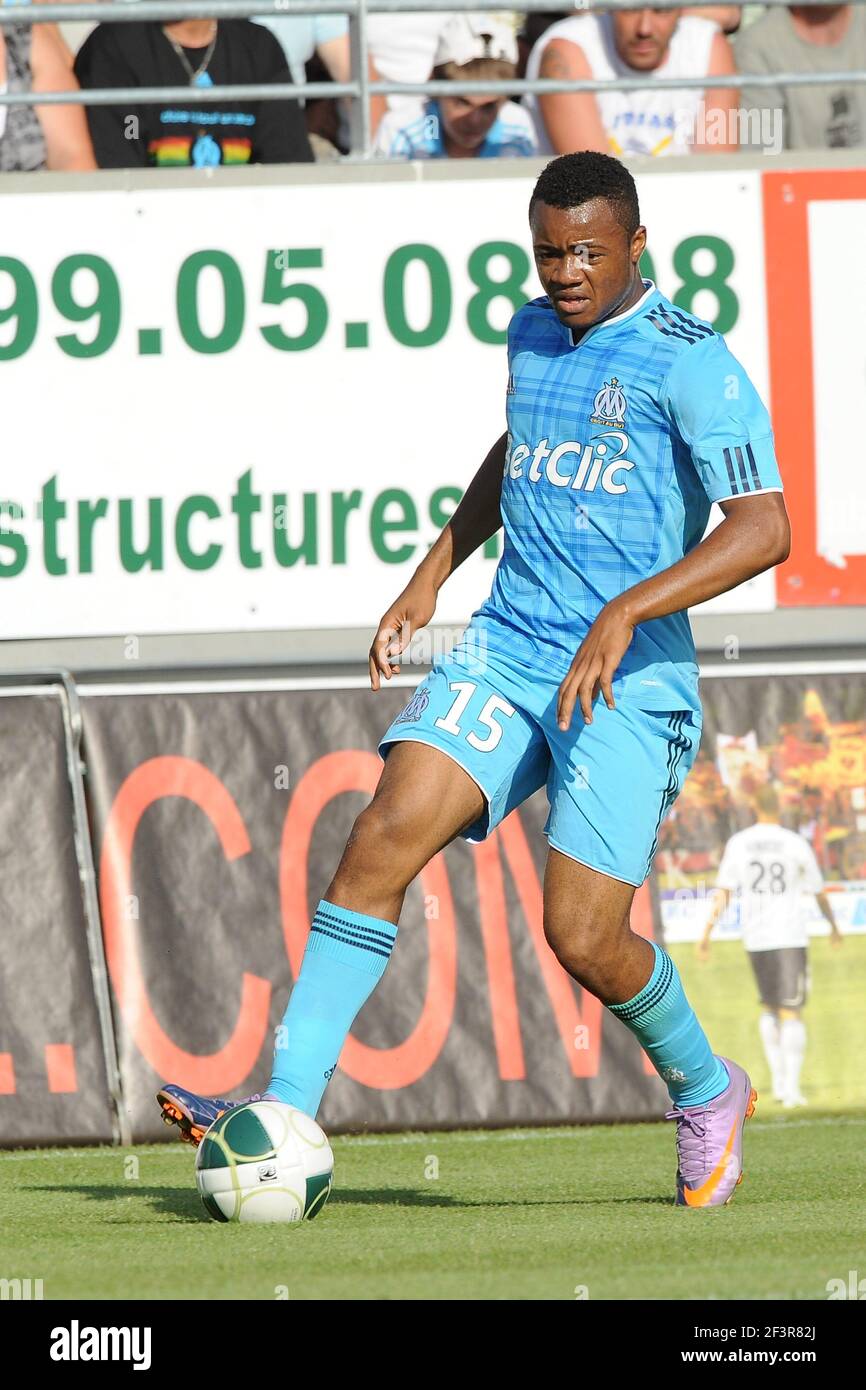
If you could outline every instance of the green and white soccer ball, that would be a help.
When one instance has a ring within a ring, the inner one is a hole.
[[[323,1208],[331,1189],[334,1157],[326,1136],[314,1119],[289,1105],[273,1101],[257,1101],[235,1107],[221,1116],[206,1132],[196,1154],[196,1183],[206,1211],[212,1219],[222,1222],[291,1223],[313,1218]]]

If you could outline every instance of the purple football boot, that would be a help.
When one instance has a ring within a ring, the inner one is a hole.
[[[274,1097],[256,1094],[237,1101],[219,1098],[208,1098],[170,1083],[158,1091],[157,1097],[165,1124],[178,1124],[181,1140],[198,1146],[208,1128],[226,1111],[241,1105]]]
[[[730,1078],[729,1085],[721,1094],[705,1104],[684,1108],[674,1107],[665,1117],[677,1120],[677,1146],[678,1160],[676,1205],[700,1209],[729,1203],[742,1179],[742,1144],[744,1123],[753,1113],[758,1096],[746,1072],[728,1058],[720,1058]]]

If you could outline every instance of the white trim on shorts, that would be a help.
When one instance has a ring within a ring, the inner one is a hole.
[[[407,737],[403,735],[380,739],[377,747],[377,751],[384,765],[385,760],[379,750],[383,744],[391,745],[398,742],[419,743],[439,751],[460,767],[479,789],[485,801],[488,824],[487,834],[479,838],[470,839],[464,832],[458,832],[458,837],[466,839],[470,843],[483,843],[490,834],[489,824],[491,811],[491,797],[473,774],[460,760],[457,756],[442,748],[440,744],[429,739],[411,735]]]
[[[545,831],[549,846],[573,861],[591,869],[596,872],[615,881],[624,883],[637,889],[641,887],[646,880],[646,877],[639,883],[601,868],[582,859],[554,843],[549,834]]]

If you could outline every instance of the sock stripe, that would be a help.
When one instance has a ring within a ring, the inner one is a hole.
[[[666,953],[662,953],[659,978],[649,994],[629,1011],[627,1012],[627,1016],[632,1019],[639,1018],[660,1003],[668,992],[673,982],[673,963]]]
[[[674,969],[672,959],[656,945],[656,949],[661,957],[658,976],[654,984],[648,983],[642,992],[632,1000],[622,1004],[609,1006],[610,1011],[624,1021],[632,1021],[642,1016],[662,1001],[672,984]]]
[[[391,950],[385,950],[361,940],[353,940],[348,934],[340,934],[326,929],[314,922],[311,927],[310,936],[319,935],[327,937],[354,948],[372,953],[385,958],[386,960],[390,958]]]
[[[396,936],[396,927],[391,935],[366,927],[348,917],[340,916],[317,909],[313,922],[322,921],[338,929],[350,930],[374,942],[392,947]]]
[[[677,967],[666,951],[652,941],[655,960],[653,972],[643,990],[623,1005],[609,1005],[608,1009],[626,1026],[640,1044],[653,1067],[667,1087],[675,1106],[686,1108],[701,1106],[720,1094],[731,1083],[724,1062],[712,1052],[709,1042],[685,994]]]

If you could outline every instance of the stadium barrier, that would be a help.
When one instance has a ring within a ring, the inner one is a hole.
[[[312,911],[329,880],[351,825],[378,780],[377,737],[412,691],[407,678],[375,698],[359,681],[251,681],[82,688],[83,747],[114,1028],[99,1029],[100,953],[88,953],[73,839],[75,820],[65,764],[63,722],[57,692],[8,692],[0,703],[9,785],[0,807],[15,872],[3,876],[6,924],[2,953],[4,1027],[0,1066],[0,1135],[7,1144],[168,1138],[152,1097],[166,1078],[209,1093],[249,1094],[266,1084],[288,990],[297,974]],[[321,1120],[330,1131],[657,1118],[667,1095],[630,1033],[564,974],[544,942],[541,903],[546,800],[540,792],[479,847],[457,842],[433,860],[408,893],[393,961],[349,1039],[324,1101]],[[866,663],[816,671],[780,666],[705,675],[702,752],[661,840],[656,873],[634,902],[633,927],[677,948],[697,939],[707,915],[716,864],[729,834],[749,821],[750,795],[771,776],[781,788],[786,818],[810,839],[824,870],[849,955],[834,962],[838,992],[810,1028],[814,1055],[832,1060],[813,1100],[834,1111],[866,1099],[858,1061],[866,1030],[859,1002],[852,1009],[841,983],[863,977],[852,942],[866,931]],[[756,1002],[723,998],[707,1025],[724,1036],[732,1014],[754,1016]],[[108,1078],[119,1060],[119,1114],[114,1117]],[[738,939],[735,907],[719,927],[720,939]],[[827,931],[816,913],[810,933]]]
[[[557,92],[636,91],[646,88],[646,78],[588,79],[516,79],[509,81],[427,81],[415,84],[369,79],[367,21],[369,14],[464,10],[501,12],[501,0],[412,0],[264,0],[209,0],[206,18],[257,17],[266,14],[345,14],[349,18],[351,77],[347,83],[238,84],[197,90],[196,101],[273,100],[284,98],[350,98],[351,149],[364,160],[371,156],[370,96],[380,95],[434,96],[460,93],[492,95],[548,94]],[[99,0],[95,3],[46,3],[35,12],[26,5],[0,9],[0,26],[18,23],[91,21],[124,23],[151,19],[171,21],[202,16],[197,0],[136,0],[134,8],[125,0]],[[782,87],[860,84],[866,81],[866,70],[808,71],[687,78],[656,78],[652,85],[658,89]],[[123,104],[136,105],[189,100],[189,85],[183,87],[91,89],[85,92],[0,93],[0,104]],[[642,0],[605,0],[604,10],[643,9]],[[546,12],[550,0],[521,0],[522,13]],[[697,7],[711,7],[717,0],[692,0]],[[589,10],[591,0],[578,0],[575,10]],[[763,0],[768,8],[785,4],[786,0]],[[815,0],[819,7],[833,5],[837,0]]]

